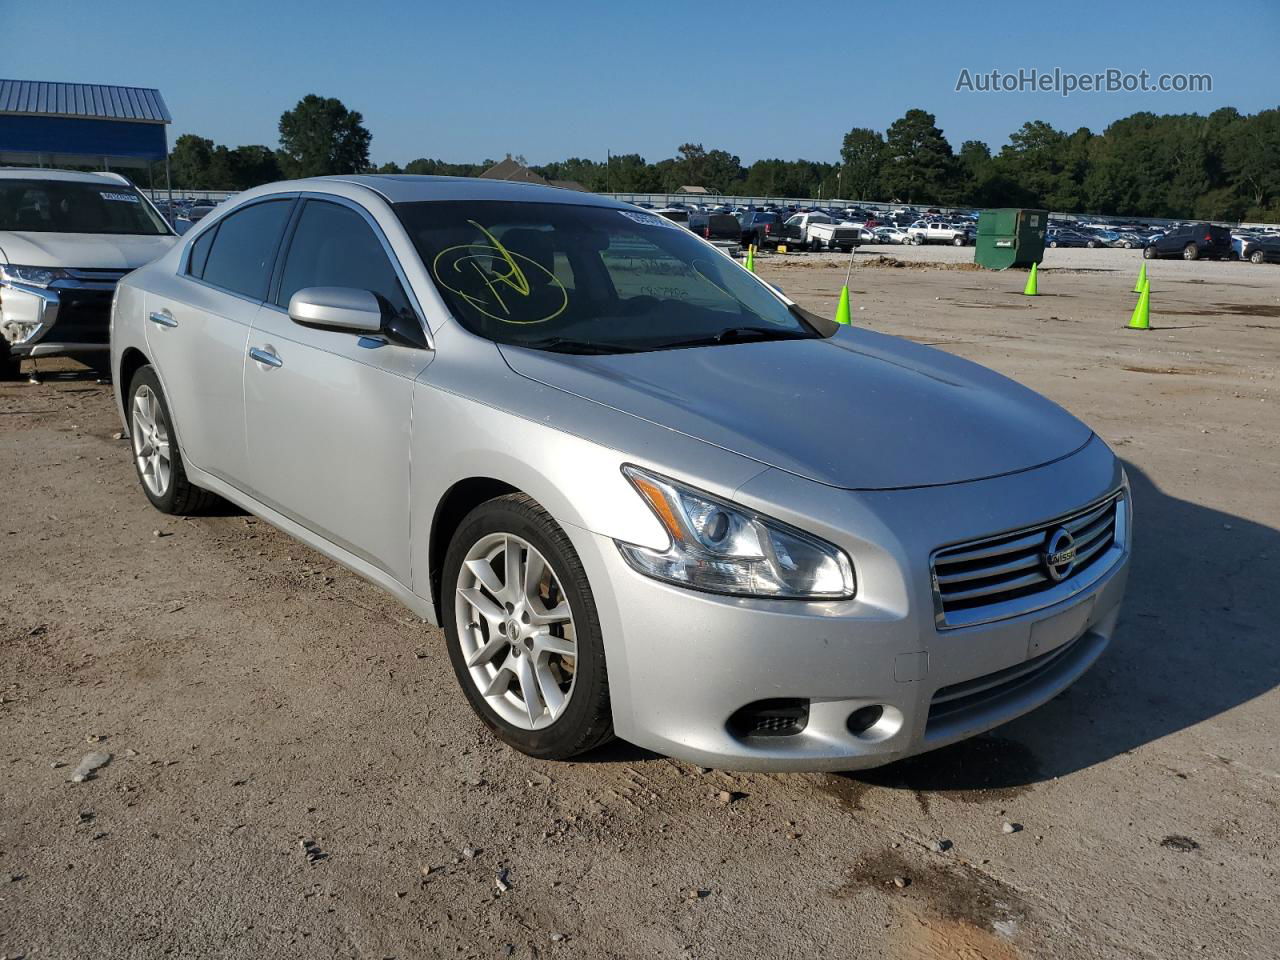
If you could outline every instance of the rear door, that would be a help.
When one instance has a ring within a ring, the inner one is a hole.
[[[161,378],[183,454],[193,465],[241,488],[247,479],[244,427],[243,376],[246,346],[251,324],[267,291],[280,239],[296,200],[293,195],[262,200],[236,210],[193,238],[184,255],[179,275],[145,295],[147,348]]]
[[[374,219],[359,206],[345,199],[309,196],[303,201],[285,245],[271,295],[254,320],[245,375],[246,433],[253,492],[262,502],[408,585],[410,577],[409,512],[412,382],[431,361],[418,309]],[[286,310],[295,291],[315,286],[348,287],[372,291],[382,303],[385,322],[405,336],[373,336],[295,323]],[[410,345],[415,327],[418,344]]]

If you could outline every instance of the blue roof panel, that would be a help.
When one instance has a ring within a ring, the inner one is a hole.
[[[158,90],[149,88],[0,79],[0,115],[46,116],[168,124],[172,119]]]

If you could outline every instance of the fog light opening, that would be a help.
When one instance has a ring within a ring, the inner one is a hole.
[[[882,719],[884,711],[883,707],[877,704],[864,706],[853,712],[849,717],[847,723],[849,730],[856,735],[861,735],[871,728]]]
[[[853,711],[846,720],[847,730],[857,738],[866,741],[880,741],[892,736],[902,728],[903,716],[894,706],[879,704],[867,704]]]
[[[737,739],[793,736],[803,731],[807,725],[809,716],[809,700],[797,698],[776,698],[752,702],[736,711],[730,718],[727,725],[730,733]]]

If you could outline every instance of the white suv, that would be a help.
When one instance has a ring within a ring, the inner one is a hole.
[[[163,255],[177,240],[172,230],[152,204],[119,173],[83,173],[25,168],[0,170],[0,379],[15,379],[22,357],[104,354],[109,348],[109,314],[117,283],[125,274]]]

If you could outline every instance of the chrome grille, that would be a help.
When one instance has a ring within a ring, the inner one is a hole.
[[[1124,506],[1123,493],[1117,492],[1079,511],[1032,527],[940,549],[932,557],[932,571],[937,623],[940,628],[955,628],[993,621],[1040,609],[1080,592],[1101,577],[1123,551]],[[1055,576],[1046,560],[1048,544],[1058,530],[1065,529],[1074,541],[1075,559],[1073,564],[1061,578]]]
[[[131,269],[107,268],[67,268],[66,273],[75,281],[74,285],[98,289],[113,288],[123,276],[129,273]]]

